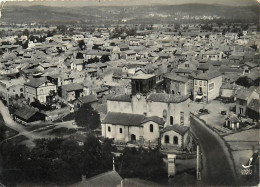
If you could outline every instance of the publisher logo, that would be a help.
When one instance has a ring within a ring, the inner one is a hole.
[[[241,174],[244,175],[252,175],[252,173],[253,173],[251,168],[253,165],[252,164],[253,158],[252,156],[249,160],[247,165],[242,165],[243,169],[241,170]]]

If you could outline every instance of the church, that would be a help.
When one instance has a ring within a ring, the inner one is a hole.
[[[155,75],[151,74],[140,74],[132,77],[131,82],[132,89],[130,94],[117,95],[108,99],[107,102],[107,114],[101,124],[102,126],[102,137],[113,139],[116,144],[121,144],[132,143],[141,146],[157,146],[157,145],[176,148],[182,150],[187,146],[188,142],[189,128],[190,124],[189,115],[190,111],[189,106],[190,100],[188,95],[176,95],[164,93],[155,93],[156,79]]]

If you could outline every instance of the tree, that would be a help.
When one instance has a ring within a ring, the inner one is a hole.
[[[56,101],[55,98],[57,96],[57,92],[56,94],[55,90],[50,90],[48,97],[48,100],[51,104],[55,102]]]
[[[111,46],[116,46],[115,42],[111,42],[110,45]]]
[[[79,44],[79,48],[82,50],[86,49],[85,48],[85,44],[84,40],[81,40],[77,43]]]
[[[78,52],[76,56],[76,59],[84,59],[84,57],[82,53],[80,52]]]
[[[246,76],[242,76],[244,77],[239,77],[236,81],[235,83],[238,85],[243,86],[249,88],[250,86],[254,86],[254,84],[253,80],[252,80]]]
[[[83,173],[88,177],[89,177],[108,171],[112,169],[112,165],[113,155],[111,154],[111,150],[109,147],[111,146],[111,142],[107,141],[106,142],[106,143],[102,145],[99,140],[99,139],[92,135],[89,135],[84,143],[84,150],[83,159],[84,157],[83,164]]]
[[[243,35],[242,31],[239,31],[237,35],[240,39],[241,35],[242,37]]]
[[[93,108],[88,104],[83,104],[75,113],[75,121],[79,126],[86,127],[87,130],[92,130],[98,128],[100,125],[100,117],[97,111],[93,110]]]
[[[96,63],[100,61],[101,60],[97,57],[96,57],[89,59],[87,63],[87,64]]]
[[[137,149],[133,148],[125,148],[122,155],[118,158],[116,162],[118,167],[119,167],[119,174],[124,178],[129,178],[136,177],[145,179],[150,178],[155,178],[163,176],[167,175],[166,174],[164,168],[163,156],[159,151],[158,149],[152,150],[146,150],[142,148]]]
[[[102,55],[100,60],[103,64],[104,63],[108,61],[110,61],[109,55]]]
[[[28,47],[28,41],[25,41],[22,45],[23,50],[24,49],[27,49]]]
[[[27,160],[29,156],[29,149],[24,145],[19,144],[15,144],[11,142],[7,142],[9,143],[5,143],[0,146],[1,163],[2,171],[3,171],[2,175],[4,180],[3,183],[8,184],[5,186],[14,186],[9,184],[11,183],[23,180],[26,174],[26,170]]]
[[[0,115],[0,142],[4,140],[5,138],[5,134],[7,129],[5,125],[5,123],[1,114]]]
[[[29,36],[30,32],[29,33],[28,29],[26,29],[23,31],[23,35],[28,36]]]
[[[67,30],[67,27],[64,25],[61,25],[57,26],[58,31],[63,34],[65,34]]]

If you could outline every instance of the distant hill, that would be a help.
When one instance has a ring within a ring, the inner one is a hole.
[[[251,6],[235,7],[220,5],[192,4],[185,4],[181,5],[171,5],[167,6],[163,5],[153,6],[135,6],[121,7],[117,6],[111,7],[91,6],[85,7],[55,7],[41,6],[39,5],[26,7],[16,6],[6,6],[2,13],[2,21],[5,22],[26,23],[30,23],[34,22],[39,23],[59,24],[78,23],[96,24],[109,23],[121,23],[123,19],[129,23],[172,23],[176,21],[176,17],[181,17],[186,15],[193,16],[220,16],[231,21],[238,22],[259,22],[259,14],[260,16],[259,6]]]

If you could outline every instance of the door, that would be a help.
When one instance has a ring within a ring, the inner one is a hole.
[[[131,135],[131,141],[136,141],[136,135],[132,134]]]

